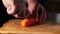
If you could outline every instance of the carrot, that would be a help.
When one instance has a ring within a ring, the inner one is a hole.
[[[29,26],[36,23],[36,19],[34,18],[28,18],[30,19],[26,19],[22,20],[21,25],[22,26],[24,27]]]

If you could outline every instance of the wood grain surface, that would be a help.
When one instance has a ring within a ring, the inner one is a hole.
[[[56,24],[55,22],[47,21],[43,24],[33,26],[27,27],[21,27],[20,22],[22,21],[19,19],[10,19],[10,20],[6,22],[3,26],[3,27],[0,28],[0,33],[5,34],[60,34],[60,24]]]

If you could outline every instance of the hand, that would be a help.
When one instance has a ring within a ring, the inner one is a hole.
[[[14,17],[16,17],[16,18],[21,18],[21,16],[20,15],[23,15],[24,11],[26,12],[26,7],[29,13],[28,14],[32,14],[34,10],[34,11],[37,10],[36,7],[37,4],[38,4],[37,0],[27,0],[27,3],[28,3],[28,8],[25,6],[25,3],[24,2],[19,2],[20,0],[18,1],[18,0],[2,0],[2,1],[7,10],[7,11],[8,14],[13,15]],[[41,21],[44,21],[46,17],[46,13],[45,13],[45,10],[41,4],[38,5],[37,7],[38,7],[39,10],[38,11],[40,10],[40,12],[39,13],[41,13],[40,15],[38,14],[39,17],[38,17],[38,20],[36,21],[36,18],[31,18],[31,19],[28,18],[28,19],[24,19],[21,23],[22,26],[27,26],[28,25],[34,24],[35,22],[40,21],[41,22]],[[37,15],[36,14],[34,15],[36,17]],[[23,0],[20,1],[23,1]],[[39,7],[38,6],[39,6]],[[37,12],[37,11],[36,11]]]
[[[3,3],[6,8],[8,14],[13,15],[14,17],[16,17],[16,18],[20,18],[20,16],[18,16],[18,13],[21,11],[20,9],[23,9],[25,7],[25,4],[23,2],[21,3],[21,2],[19,2],[16,0],[13,1],[13,0],[2,0]],[[35,10],[35,5],[36,5],[37,1],[34,0],[27,0],[27,3],[28,3],[28,9],[30,11],[31,14],[33,12],[33,10]],[[15,1],[17,1],[16,3]],[[20,1],[20,0],[19,0]],[[22,0],[21,0],[22,1]],[[20,10],[20,11],[19,11]]]

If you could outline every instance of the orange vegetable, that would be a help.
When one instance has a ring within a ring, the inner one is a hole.
[[[28,26],[32,25],[36,23],[36,19],[34,18],[28,18],[30,19],[25,19],[21,22],[21,26],[25,27]]]

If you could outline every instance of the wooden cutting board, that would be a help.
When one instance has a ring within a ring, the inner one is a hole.
[[[19,19],[11,19],[5,23],[1,29],[0,27],[0,33],[6,34],[4,33],[13,34],[13,33],[16,34],[16,33],[19,34],[60,34],[60,24],[56,24],[56,23],[50,21],[46,21],[45,24],[42,24],[29,27],[21,27],[20,24],[21,20]]]

